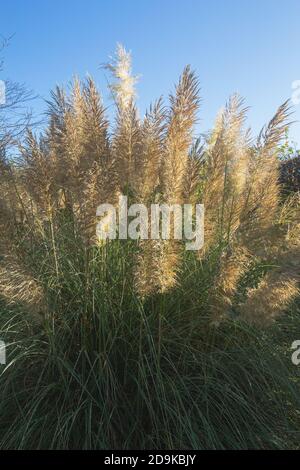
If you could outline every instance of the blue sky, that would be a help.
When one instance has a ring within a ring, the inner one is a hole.
[[[75,73],[83,77],[88,71],[100,86],[106,103],[111,105],[106,87],[105,73],[100,67],[114,51],[117,41],[132,51],[134,72],[142,75],[138,87],[138,103],[142,113],[150,102],[162,94],[167,97],[183,68],[188,62],[196,71],[201,82],[202,104],[200,115],[199,131],[204,132],[210,128],[217,112],[232,92],[239,92],[250,106],[249,121],[255,133],[272,117],[278,105],[292,95],[292,82],[300,79],[300,0],[96,0],[2,0],[0,4],[0,33],[7,37],[14,34],[10,47],[5,51],[5,70],[0,78],[8,78],[26,83],[40,97],[32,105],[36,113],[41,113],[44,109],[43,99],[49,98],[49,90],[57,84],[66,84]],[[300,144],[300,124],[296,123],[291,130],[291,137]],[[300,103],[295,109],[294,119],[300,120]]]

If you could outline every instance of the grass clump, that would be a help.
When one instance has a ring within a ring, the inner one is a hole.
[[[0,335],[7,345],[8,363],[1,371],[0,392],[0,448],[35,449],[160,449],[297,448],[299,423],[298,375],[288,353],[298,327],[299,309],[297,305],[299,274],[299,201],[297,194],[283,198],[279,181],[278,146],[286,130],[289,113],[288,103],[283,104],[255,142],[245,128],[246,109],[240,97],[234,95],[219,115],[214,128],[206,137],[202,145],[192,137],[199,105],[198,81],[189,67],[185,69],[167,107],[159,99],[142,120],[138,116],[129,54],[119,46],[116,61],[107,67],[116,76],[111,88],[116,104],[115,126],[109,126],[101,98],[91,77],[83,83],[76,79],[69,95],[58,87],[48,107],[49,126],[39,139],[28,129],[26,137],[19,142],[20,154],[14,160],[1,156],[0,239],[0,294],[1,308]],[[185,252],[179,240],[99,241],[96,237],[96,207],[103,202],[116,203],[120,194],[126,195],[131,202],[205,203],[205,247],[198,252]]]

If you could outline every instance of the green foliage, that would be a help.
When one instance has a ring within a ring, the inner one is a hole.
[[[2,302],[0,336],[7,342],[8,362],[1,372],[0,389],[0,449],[106,449],[121,448],[208,449],[284,448],[297,447],[300,401],[298,390],[299,376],[297,369],[291,362],[289,349],[299,330],[299,309],[295,308],[285,320],[264,332],[250,327],[234,318],[216,329],[209,325],[207,292],[216,268],[216,255],[212,254],[205,264],[187,254],[181,275],[183,281],[171,292],[150,297],[143,302],[135,293],[130,275],[131,261],[136,248],[132,242],[114,241],[100,248],[92,248],[87,252],[77,244],[71,257],[70,239],[62,233],[57,237],[60,270],[58,280],[51,256],[45,247],[34,251],[35,263],[39,266],[51,308],[41,326],[33,321],[21,307],[8,307]],[[201,295],[197,295],[197,286],[201,286]]]

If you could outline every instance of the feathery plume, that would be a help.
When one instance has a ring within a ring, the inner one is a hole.
[[[290,116],[289,109],[289,102],[285,102],[278,110],[266,128],[261,131],[256,146],[250,150],[249,159],[249,177],[248,177],[243,210],[241,232],[248,245],[261,245],[265,237],[265,233],[271,228],[276,217],[280,196],[279,173],[279,162],[277,156],[277,148],[281,140],[284,136],[287,125],[287,120]]]
[[[189,169],[189,150],[192,143],[194,126],[196,122],[198,107],[199,109],[199,84],[194,72],[193,73],[188,65],[184,70],[176,89],[175,95],[170,95],[170,110],[168,121],[164,151],[162,171],[162,179],[163,201],[170,205],[177,204],[182,204],[185,200],[185,191],[187,176]],[[174,239],[167,241],[162,241],[160,248],[160,253],[158,271],[161,290],[165,291],[176,284],[177,272],[179,267],[182,245]],[[171,225],[171,235],[173,231],[174,220]]]
[[[112,93],[118,107],[122,111],[127,110],[134,101],[136,95],[135,86],[138,80],[138,76],[132,76],[132,64],[131,53],[126,51],[124,47],[120,44],[117,44],[116,54],[109,64],[105,64],[105,68],[110,71],[115,78],[115,82],[109,84],[109,88],[111,89]]]
[[[116,123],[112,143],[112,156],[118,177],[118,181],[119,191],[127,193],[136,190],[136,185],[137,173],[140,163],[140,123],[135,102],[136,95],[134,86],[137,81],[137,76],[132,76],[131,69],[131,55],[122,45],[118,44],[115,58],[112,59],[111,63],[106,64],[105,68],[109,70],[115,79],[115,82],[108,84],[111,90],[117,107]]]
[[[221,320],[223,320],[231,307],[235,295],[237,291],[238,284],[242,277],[249,267],[252,258],[251,255],[245,247],[236,246],[222,255],[220,261],[219,270],[214,283],[210,291],[209,301],[212,314],[212,320],[213,324],[218,325]]]
[[[31,314],[35,315],[41,315],[45,313],[46,305],[44,293],[43,289],[39,283],[35,280],[29,272],[21,267],[20,261],[14,259],[13,257],[6,255],[0,264],[0,296],[4,298],[8,304],[21,304],[26,307]]]
[[[248,148],[248,134],[243,131],[243,127],[247,109],[243,106],[244,102],[238,95],[233,95],[229,100],[226,106],[218,115],[214,129],[209,139],[206,154],[206,179],[203,192],[203,202],[206,209],[205,250],[208,250],[211,245],[216,241],[226,239],[228,243],[239,226],[242,207],[243,193],[246,184],[247,176]]]
[[[136,197],[138,201],[148,205],[160,198],[161,187],[161,170],[165,132],[165,112],[162,105],[162,101],[160,98],[150,109],[146,114],[145,118],[141,127],[141,165],[140,174],[137,175],[138,179]],[[142,297],[149,295],[158,291],[160,287],[159,284],[160,273],[158,272],[160,248],[160,241],[151,239],[145,241],[141,240],[139,244],[139,250],[136,261],[135,282],[137,290]],[[151,229],[149,226],[149,236]]]
[[[296,279],[293,273],[269,273],[260,283],[258,287],[253,289],[248,290],[247,301],[240,306],[239,312],[242,318],[251,323],[261,326],[265,326],[271,323],[278,317],[299,294],[299,275]]]

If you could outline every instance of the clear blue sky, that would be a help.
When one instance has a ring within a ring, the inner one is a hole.
[[[212,124],[215,114],[231,93],[237,91],[246,98],[247,105],[251,106],[249,121],[255,132],[271,117],[278,105],[292,95],[291,83],[300,79],[300,0],[84,0],[0,0],[0,33],[7,37],[14,34],[10,47],[6,50],[4,78],[24,82],[42,98],[48,98],[50,89],[57,84],[66,84],[75,73],[83,76],[88,72],[93,75],[102,90],[106,103],[108,97],[104,73],[99,67],[113,52],[118,41],[132,51],[134,72],[142,75],[138,88],[139,104],[142,114],[150,102],[162,94],[167,96],[177,79],[185,64],[190,63],[199,76],[202,90],[202,104],[199,131],[206,131]],[[300,123],[292,126],[291,137],[300,144]],[[40,98],[33,103],[34,110],[39,114],[45,107]],[[300,103],[295,109],[294,118],[300,121]]]

